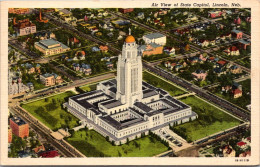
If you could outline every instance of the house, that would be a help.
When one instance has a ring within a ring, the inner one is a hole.
[[[28,81],[27,86],[29,89],[29,91],[33,91],[34,90],[34,86],[33,83],[29,82]]]
[[[83,63],[80,68],[80,72],[84,73],[86,75],[91,75],[92,71],[90,65],[89,64],[85,64]]]
[[[183,69],[183,65],[179,64],[177,65],[175,65],[174,69],[175,67],[175,71],[179,71],[182,67]]]
[[[40,64],[36,64],[35,70],[37,73],[41,73],[40,67],[42,66]]]
[[[217,61],[217,64],[222,67],[225,66],[225,65],[227,62],[223,60],[219,60],[221,61]]]
[[[101,50],[99,48],[95,46],[96,47],[92,47],[92,52],[97,52]]]
[[[232,37],[233,37],[237,39],[242,39],[243,35],[243,32],[238,30],[235,30],[235,29],[231,31]]]
[[[137,18],[143,20],[145,18],[144,13],[145,12],[140,12],[137,14]]]
[[[134,11],[134,8],[119,8],[119,11],[124,14],[126,13],[130,13]]]
[[[222,15],[222,11],[220,10],[212,10],[208,12],[208,16],[212,18],[220,17]]]
[[[231,56],[235,55],[236,56],[240,55],[240,53],[239,49],[235,46],[232,46],[223,51],[226,53],[228,54],[226,55],[231,55]]]
[[[245,21],[250,23],[251,21],[251,17],[247,17],[246,19],[247,20]]]
[[[73,38],[69,38],[67,42],[67,45],[75,45],[79,47],[81,46],[81,44],[79,40],[75,37],[71,37]]]
[[[230,72],[233,74],[238,74],[242,73],[242,69],[239,67],[235,65],[234,65],[230,67]]]
[[[203,47],[207,47],[209,45],[209,41],[204,39],[200,40],[199,41],[199,45],[201,45]]]
[[[113,67],[113,63],[109,61],[105,63],[107,64],[106,65],[108,69],[112,69]]]
[[[29,74],[35,73],[35,69],[32,64],[28,63],[24,64],[21,64],[22,67],[25,67],[26,72]]]
[[[177,64],[175,63],[170,63],[170,69],[173,70]],[[181,66],[180,67],[181,69]],[[178,70],[179,70],[179,69],[178,68]]]
[[[143,40],[144,40],[146,44],[154,43],[160,45],[164,46],[166,43],[166,36],[160,33],[151,33],[143,36]]]
[[[208,59],[201,54],[199,56],[199,60],[204,61],[206,61]]]
[[[108,46],[104,45],[100,45],[99,47],[100,51],[104,52],[108,52]]]
[[[226,86],[222,86],[222,92],[226,92],[227,93],[230,89],[231,91],[232,87],[228,85]]]
[[[242,91],[242,85],[237,83],[238,82],[234,82],[232,86],[232,88],[233,90],[238,89]]]
[[[196,64],[198,62],[199,58],[195,56],[193,57],[189,57],[188,60],[192,65]]]
[[[232,91],[232,92],[234,96],[234,98],[238,98],[242,96],[242,91],[240,89],[236,89]]]
[[[164,47],[164,52],[169,55],[175,55],[175,51],[174,47]]]
[[[170,67],[171,62],[167,61],[165,62],[164,63],[165,67],[168,67],[166,68]]]
[[[58,157],[61,155],[57,152],[59,151],[53,150],[51,151],[47,151],[39,153],[38,156],[44,158],[51,158]]]
[[[148,56],[152,55],[161,54],[163,53],[163,46],[153,43],[152,43],[145,45],[141,45],[138,49],[142,54],[144,56]]]
[[[217,67],[213,69],[214,74],[215,73],[219,76],[223,75],[221,74],[226,74],[226,70],[225,72],[224,68],[220,67]]]
[[[245,142],[241,141],[237,143],[237,146],[241,148],[242,149],[246,149],[247,148],[247,144]]]
[[[250,157],[251,155],[251,151],[249,150],[247,151],[240,154],[239,153],[239,157]]]
[[[22,138],[30,136],[29,135],[29,124],[27,123],[22,119],[19,117],[15,116],[9,119],[10,123],[10,128],[12,129],[12,133],[17,136]]]
[[[198,69],[197,71],[196,69],[196,71],[192,73],[192,75],[195,80],[200,80],[204,81],[206,78],[207,74],[208,73],[203,70]]]
[[[241,40],[239,40],[239,44],[240,48],[244,49],[245,51],[247,48],[247,46],[250,46],[250,42],[243,39]]]
[[[241,24],[241,20],[238,16],[238,18],[234,19],[234,23],[237,24]]]
[[[41,145],[37,147],[32,150],[37,154],[41,152],[45,151],[45,149],[44,145]]]
[[[227,145],[223,147],[222,148],[223,156],[226,157],[235,157],[236,153],[236,151],[231,147],[233,146]]]

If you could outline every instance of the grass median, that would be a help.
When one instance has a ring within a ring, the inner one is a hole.
[[[180,99],[180,100],[186,104],[192,107],[192,110],[198,114],[198,119],[195,120],[191,122],[189,122],[179,125],[173,127],[173,131],[180,135],[181,136],[189,142],[191,142],[205,137],[218,132],[223,131],[232,127],[239,125],[241,122],[235,118],[226,113],[212,105],[206,102],[195,96],[191,96]]]

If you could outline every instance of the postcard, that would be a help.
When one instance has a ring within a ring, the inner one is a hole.
[[[1,125],[1,165],[214,165],[259,165],[259,42],[260,6],[259,1],[192,1],[156,1],[66,1],[4,1],[0,2],[1,12]]]

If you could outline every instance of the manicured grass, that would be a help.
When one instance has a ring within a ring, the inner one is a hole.
[[[63,127],[64,128],[68,127],[71,128],[75,127],[75,126],[79,125],[79,119],[78,119],[71,114],[67,112],[61,107],[64,102],[65,102],[65,98],[74,95],[74,93],[70,91],[69,91],[54,96],[43,99],[29,103],[25,104],[22,104],[22,107],[32,114],[34,116],[43,123],[51,129],[56,130]]]
[[[88,85],[90,84],[86,85],[85,85],[79,88],[82,89],[84,91],[88,92],[91,91],[96,90],[97,85],[98,83],[94,84]]]
[[[159,78],[158,77],[147,72],[143,72],[143,80],[152,85],[156,87],[161,88],[167,91],[172,96],[176,96],[181,95],[185,93],[186,93],[186,92],[167,82]]]
[[[183,137],[189,142],[194,141],[223,130],[236,126],[240,124],[240,121],[222,111],[215,107],[198,98],[194,96],[190,96],[179,100],[192,107],[192,110],[198,114],[198,119],[194,120],[195,121],[185,123],[174,127],[174,131]]]
[[[120,146],[114,146],[109,142],[101,135],[95,131],[91,130],[81,129],[81,130],[74,132],[74,134],[70,137],[66,139],[67,141],[81,152],[88,157],[101,157],[105,156],[120,157],[120,156],[125,157],[150,157],[159,154],[168,150],[168,148],[159,141],[155,139],[154,138],[154,143],[150,141],[150,136],[146,136],[142,138],[134,140],[129,142],[129,144],[124,144]],[[140,145],[140,150],[138,146],[135,145]]]

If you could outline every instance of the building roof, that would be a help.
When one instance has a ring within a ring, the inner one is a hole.
[[[28,124],[26,122],[19,117],[15,116],[11,118],[9,118],[19,126],[26,124]]]
[[[251,43],[247,41],[246,41],[243,39],[238,41],[243,44],[248,45]]]
[[[125,40],[126,43],[131,43],[135,42],[135,38],[131,35],[127,36],[127,38]]]
[[[233,91],[234,95],[242,93],[243,92],[239,89],[236,89]]]
[[[246,143],[242,141],[241,141],[236,144],[241,147],[241,146],[246,145]]]
[[[144,37],[151,39],[162,38],[160,37],[164,37],[166,36],[160,33],[152,33],[150,34],[144,35]]]
[[[102,105],[108,109],[116,107],[122,105],[122,103],[120,101],[116,100],[112,99],[114,100],[107,101],[100,104]]]
[[[239,33],[241,33],[241,31],[237,30],[233,30],[230,32],[238,34]]]
[[[218,61],[217,63],[221,65],[225,65],[226,63],[226,61],[222,60]]]
[[[141,102],[137,102],[133,104],[135,105],[133,106],[135,106],[143,111],[148,112],[152,111],[153,109]]]
[[[151,89],[147,89],[143,91],[143,98],[145,98],[157,95],[159,94],[155,91]]]
[[[58,151],[54,150],[50,151],[48,151],[40,153],[39,156],[42,157],[47,158],[51,158],[59,156],[59,155]]]

